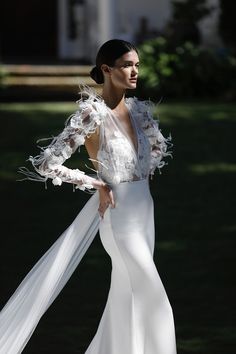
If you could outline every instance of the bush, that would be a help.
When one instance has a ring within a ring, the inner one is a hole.
[[[235,87],[236,59],[221,53],[217,53],[195,46],[190,42],[186,42],[182,45],[177,47],[170,45],[168,41],[163,37],[147,41],[140,46],[139,51],[141,62],[140,76],[138,92],[141,96],[146,98],[157,99],[161,97],[182,98],[191,98],[195,97],[200,98],[220,97],[222,98],[233,99],[236,91]]]

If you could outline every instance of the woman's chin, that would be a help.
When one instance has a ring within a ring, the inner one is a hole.
[[[128,89],[135,89],[137,86],[137,81],[133,82],[129,82],[129,84],[127,86]]]

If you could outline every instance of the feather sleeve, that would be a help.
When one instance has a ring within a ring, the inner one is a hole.
[[[166,138],[163,136],[159,127],[159,122],[153,119],[153,112],[155,105],[150,101],[140,101],[134,98],[136,104],[136,108],[139,113],[140,124],[145,134],[148,138],[151,147],[150,168],[150,174],[153,175],[157,167],[159,170],[168,163],[164,160],[168,156],[172,157],[172,153],[170,150],[173,145],[171,142],[172,139],[170,135]]]
[[[104,102],[90,92],[86,92],[87,96],[88,96],[86,100],[82,99],[78,101],[78,110],[71,116],[67,120],[63,131],[51,141],[49,145],[45,147],[41,147],[41,151],[39,155],[35,156],[30,156],[29,159],[37,173],[31,172],[24,168],[19,171],[26,175],[26,179],[45,182],[51,177],[53,185],[60,185],[64,182],[76,184],[81,190],[94,188],[93,185],[95,178],[89,176],[78,169],[70,169],[62,164],[78,149],[78,147],[84,144],[86,138],[93,134],[103,121],[106,115],[106,111]]]

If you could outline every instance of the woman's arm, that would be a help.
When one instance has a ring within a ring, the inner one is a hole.
[[[153,114],[154,104],[149,101],[140,101],[136,100],[137,109],[140,114],[141,118],[141,122],[140,123],[145,134],[148,138],[151,147],[150,170],[150,174],[153,175],[157,167],[160,170],[166,163],[163,159],[168,156],[172,156],[170,149],[172,146],[171,140],[172,140],[171,136],[165,138],[162,134],[157,121],[153,119]]]
[[[160,170],[163,166],[167,164],[167,163],[164,159],[165,157],[170,156],[172,157],[172,153],[168,149],[172,147],[171,139],[172,140],[171,136],[165,138],[162,134],[159,128],[158,122],[156,121],[151,117],[149,117],[147,126],[146,131],[151,147],[150,171],[150,174],[153,175],[157,167]]]
[[[30,160],[35,169],[38,174],[34,174],[25,170],[21,170],[29,179],[41,181],[45,181],[49,178],[51,178],[54,185],[60,185],[64,182],[76,184],[81,190],[94,188],[98,189],[106,183],[86,175],[84,172],[77,169],[70,169],[62,164],[77,150],[79,146],[84,145],[86,139],[94,134],[102,122],[104,118],[101,113],[96,111],[96,102],[90,102],[82,101],[79,106],[79,109],[69,118],[63,131],[56,137],[52,141],[47,147],[41,148],[40,154],[34,157],[30,156],[29,160]]]

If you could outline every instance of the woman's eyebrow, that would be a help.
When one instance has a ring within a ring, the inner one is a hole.
[[[121,67],[128,64],[129,65],[139,65],[139,60],[138,62],[134,62],[130,60],[125,60],[122,62],[118,63],[115,65],[113,66],[116,67]]]
[[[124,64],[131,64],[136,63],[134,64],[139,64],[139,61],[135,62],[134,62],[130,60],[126,60],[125,59]]]

